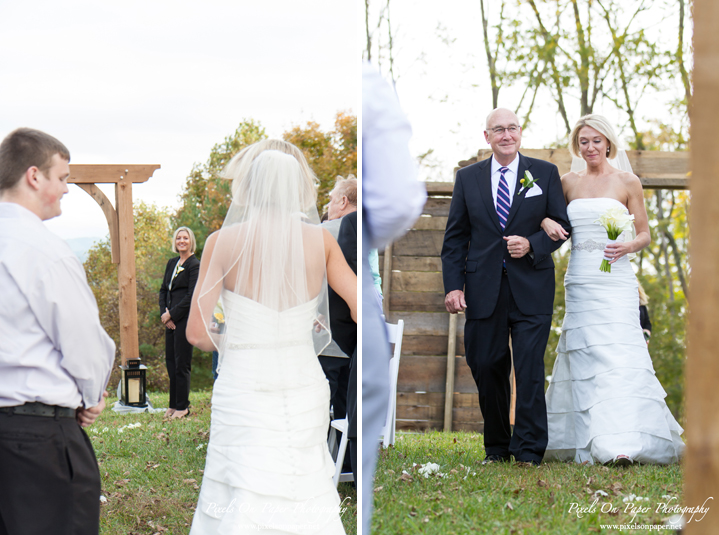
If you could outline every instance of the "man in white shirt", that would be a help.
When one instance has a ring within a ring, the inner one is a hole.
[[[100,324],[96,302],[89,287],[81,264],[64,241],[47,230],[42,222],[61,214],[60,202],[67,189],[70,155],[64,145],[52,136],[36,130],[21,128],[9,134],[0,145],[0,316],[0,535],[96,535],[99,530],[100,475],[92,446],[82,427],[92,424],[105,406],[106,387],[115,355],[115,345]]]

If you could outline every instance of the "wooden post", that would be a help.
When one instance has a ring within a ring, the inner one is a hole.
[[[455,368],[456,346],[456,341],[458,314],[449,314],[448,344],[446,380],[445,391],[444,424],[444,431],[448,432],[452,430],[452,414],[454,399]]]
[[[392,273],[392,243],[386,246],[384,253],[383,280],[383,310],[385,318],[389,318],[390,306],[391,277]]]
[[[123,179],[116,183],[115,192],[119,227],[118,231],[120,255],[120,262],[118,266],[120,339],[122,365],[126,364],[127,360],[139,358],[139,339],[137,318],[135,260],[134,239],[134,219],[132,199],[132,182]]]
[[[719,138],[719,100],[719,4],[714,0],[694,0],[694,94],[691,106],[691,143],[692,197],[690,211],[691,248],[690,255],[692,268],[690,282],[687,362],[686,367],[686,430],[687,446],[686,455],[684,505],[690,507],[708,506],[709,510],[705,517],[697,514],[686,526],[685,532],[690,535],[719,533],[719,420],[716,416],[716,409],[719,405],[719,363],[716,350],[716,325],[719,318],[719,234],[715,226],[719,218],[719,167],[715,153]]]

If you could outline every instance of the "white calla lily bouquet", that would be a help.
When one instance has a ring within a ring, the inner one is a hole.
[[[609,239],[608,243],[615,243],[620,234],[626,230],[631,230],[634,219],[634,215],[628,214],[625,208],[615,207],[609,209],[594,222],[600,224],[606,231]],[[605,256],[600,266],[600,271],[610,273],[611,269],[610,259]]]

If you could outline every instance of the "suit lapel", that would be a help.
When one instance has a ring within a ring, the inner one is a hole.
[[[507,228],[511,224],[512,220],[518,211],[526,195],[527,191],[526,189],[521,195],[517,195],[521,188],[520,179],[523,178],[525,171],[532,165],[520,152],[519,157],[519,163],[512,203],[509,214],[507,218]]]
[[[491,175],[491,157],[484,161],[484,166],[478,171],[477,178],[479,184],[480,194],[488,213],[489,218],[494,224],[498,232],[501,234],[502,232],[492,194]]]

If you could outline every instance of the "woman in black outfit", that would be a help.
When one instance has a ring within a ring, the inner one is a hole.
[[[179,253],[179,257],[172,258],[168,261],[159,295],[159,303],[162,321],[166,328],[166,364],[170,381],[169,407],[164,417],[181,418],[189,414],[189,401],[191,362],[193,347],[186,339],[186,326],[193,292],[198,278],[200,262],[195,256],[196,240],[192,230],[186,227],[180,227],[175,231],[172,242],[173,252]]]

